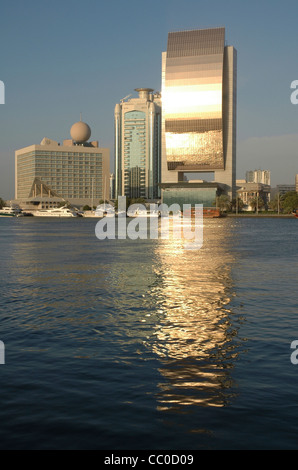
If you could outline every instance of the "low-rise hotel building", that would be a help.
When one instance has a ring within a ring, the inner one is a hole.
[[[15,201],[23,208],[29,209],[36,208],[47,208],[54,207],[62,202],[69,203],[77,207],[90,206],[98,204],[100,200],[109,199],[110,177],[110,153],[108,148],[100,148],[97,141],[88,141],[91,135],[90,127],[81,121],[71,126],[71,140],[64,140],[62,145],[52,139],[44,138],[39,145],[34,145],[15,151]]]

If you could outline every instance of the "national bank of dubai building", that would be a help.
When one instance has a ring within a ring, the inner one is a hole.
[[[234,47],[225,45],[225,28],[210,29],[175,32],[169,33],[167,51],[162,54],[162,173],[161,187],[164,202],[192,203],[197,202],[207,205],[214,204],[214,199],[221,194],[228,194],[232,200],[236,195],[236,97],[237,53]],[[186,183],[188,173],[199,173],[202,178],[201,183]],[[213,173],[213,181],[208,183],[204,182],[204,173]]]

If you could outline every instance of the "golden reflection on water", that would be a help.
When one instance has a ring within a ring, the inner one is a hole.
[[[12,270],[18,303],[14,306],[15,320],[27,329],[46,331],[64,335],[73,342],[74,355],[78,357],[81,347],[90,345],[92,355],[100,353],[102,347],[115,341],[119,343],[119,356],[115,360],[129,360],[134,368],[130,352],[132,345],[141,344],[158,358],[161,377],[157,399],[159,410],[185,410],[190,405],[221,407],[231,400],[235,388],[230,374],[238,355],[237,321],[229,305],[234,295],[231,272],[235,259],[233,251],[234,235],[230,219],[206,219],[204,223],[204,242],[201,250],[186,250],[184,240],[172,238],[134,243],[130,241],[116,242],[111,247],[109,256],[101,250],[107,250],[108,245],[99,245],[97,257],[93,244],[85,240],[85,232],[80,236],[73,236],[71,244],[57,250],[56,234],[50,236],[44,243],[40,237],[16,242],[10,260],[14,260]],[[76,246],[76,256],[73,260],[73,247]],[[145,350],[140,346],[140,358]],[[95,329],[99,334],[89,335]]]
[[[237,353],[233,338],[236,333],[231,322],[230,302],[233,296],[233,282],[231,276],[231,268],[233,263],[232,234],[227,220],[205,220],[204,227],[204,241],[203,248],[199,250],[185,250],[183,240],[160,240],[156,248],[156,259],[155,274],[159,280],[150,292],[157,302],[160,321],[155,328],[154,340],[151,346],[155,354],[160,358],[162,365],[160,371],[165,380],[159,384],[160,391],[158,395],[159,409],[181,408],[186,405],[223,406],[230,399],[232,382],[228,373],[236,359]]]

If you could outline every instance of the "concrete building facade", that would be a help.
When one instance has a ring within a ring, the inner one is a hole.
[[[278,184],[275,191],[281,195],[283,195],[287,193],[288,192],[295,192],[296,190],[296,186],[292,184]]]
[[[38,205],[38,201],[46,200],[50,204],[52,199],[66,201],[78,207],[86,205],[98,204],[101,199],[109,199],[110,177],[110,153],[108,148],[99,148],[97,141],[88,142],[91,132],[88,125],[80,121],[71,128],[72,139],[64,140],[63,145],[53,140],[44,138],[40,144],[20,149],[15,152],[15,200],[28,208],[31,202],[34,206]]]

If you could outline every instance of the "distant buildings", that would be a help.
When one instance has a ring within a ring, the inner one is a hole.
[[[277,185],[277,193],[279,193],[281,195],[286,194],[288,192],[292,192],[296,191],[296,187],[295,185],[285,184],[279,184],[281,185]]]
[[[267,170],[255,170],[253,171],[247,171],[246,174],[246,182],[249,183],[259,183],[271,186],[271,172]]]
[[[271,193],[271,198],[273,199],[279,195],[281,196],[289,192],[298,192],[298,175],[295,175],[295,183],[293,184],[280,184],[278,185],[274,188],[272,188]]]
[[[238,198],[242,201],[244,205],[243,210],[255,210],[259,204],[259,208],[267,208],[270,201],[270,196],[271,186],[260,183],[248,182],[240,183],[239,181],[239,186],[237,192]]]
[[[262,170],[258,169],[260,170],[246,171],[246,180],[237,180],[237,196],[244,203],[243,210],[249,211],[254,210],[259,207],[261,209],[268,208],[271,198],[271,172],[268,170]]]
[[[145,198],[151,200],[157,199],[159,196],[160,168],[161,156],[161,98],[159,93],[154,93],[154,90],[149,88],[140,88],[135,90],[139,93],[138,98],[132,98],[126,101],[126,98],[116,105],[115,110],[115,197],[121,196],[125,196],[129,198]]]
[[[99,148],[97,141],[88,142],[91,135],[91,131],[88,125],[80,121],[71,127],[71,140],[65,140],[62,145],[53,140],[44,138],[40,144],[20,149],[15,152],[15,199],[24,209],[56,207],[59,202],[68,202],[80,208],[86,205],[98,204],[100,199],[109,199],[110,177],[110,163],[109,148]]]
[[[298,192],[298,176],[297,174],[295,184],[280,184],[273,188],[270,187],[271,176],[270,171],[256,170],[254,171],[246,171],[246,180],[237,180],[237,191],[238,197],[244,202],[244,210],[252,210],[251,203],[255,204],[254,202],[256,198],[260,198],[264,203],[264,207],[268,207],[268,203],[275,200],[278,196],[282,196],[289,192]]]

